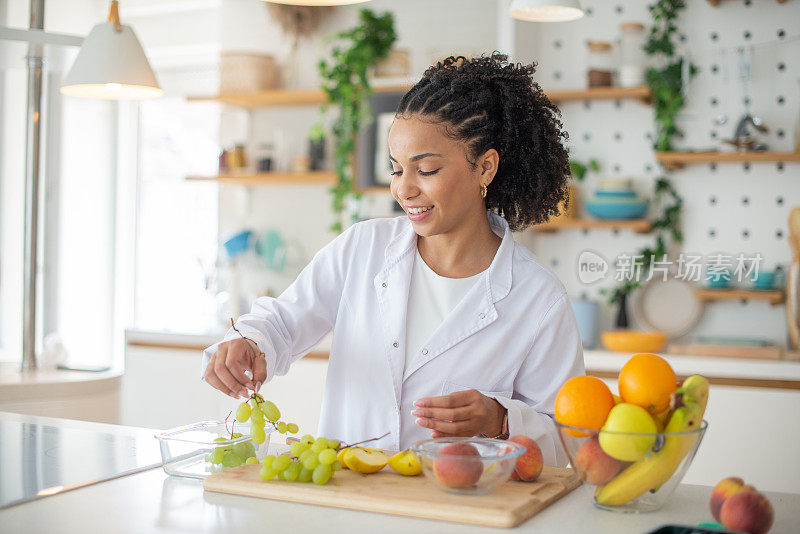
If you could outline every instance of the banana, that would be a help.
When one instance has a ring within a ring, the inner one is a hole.
[[[692,375],[685,379],[681,386],[672,394],[670,406],[674,409],[683,404],[684,400],[698,404],[701,409],[701,418],[705,411],[708,402],[709,390],[709,383],[707,379],[700,375]]]
[[[658,488],[671,477],[698,438],[696,434],[665,435],[663,447],[659,450],[640,460],[624,470],[606,485],[598,487],[595,493],[595,499],[598,504],[612,506],[625,504],[654,488]],[[686,394],[682,399],[683,405],[675,409],[665,430],[666,433],[686,431],[699,428],[702,421],[703,409],[701,405],[687,400],[690,395]]]

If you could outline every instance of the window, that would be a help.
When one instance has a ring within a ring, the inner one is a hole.
[[[212,104],[188,103],[183,99],[166,97],[140,103],[140,131],[136,247],[136,262],[134,324],[136,329],[188,333],[200,333],[218,330],[213,282],[206,292],[206,280],[212,276],[217,254],[217,185],[186,180],[186,175],[214,175],[218,167],[219,109]]]

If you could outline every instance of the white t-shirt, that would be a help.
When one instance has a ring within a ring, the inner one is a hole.
[[[483,273],[479,273],[468,278],[448,278],[439,275],[428,266],[417,250],[414,261],[409,291],[406,326],[406,347],[405,360],[407,368],[420,352],[433,333],[473,286]]]

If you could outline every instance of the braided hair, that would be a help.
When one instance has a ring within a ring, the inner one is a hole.
[[[396,110],[396,117],[412,115],[441,124],[447,137],[466,143],[468,162],[475,166],[477,158],[491,148],[500,153],[498,170],[488,189],[485,199],[486,207],[504,217],[512,231],[521,230],[533,224],[545,222],[550,216],[559,214],[559,204],[567,199],[567,181],[570,174],[567,151],[561,143],[569,138],[560,121],[560,112],[532,79],[536,64],[509,64],[505,54],[494,52],[488,57],[483,56],[471,59],[451,56],[428,68],[421,79],[402,98]]]

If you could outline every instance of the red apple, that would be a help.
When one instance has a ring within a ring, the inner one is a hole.
[[[529,482],[536,480],[543,470],[543,458],[541,450],[536,441],[526,436],[519,435],[508,438],[508,440],[519,444],[525,447],[526,451],[518,458],[511,479]]]
[[[608,455],[600,446],[598,438],[595,436],[584,442],[578,450],[575,459],[575,464],[582,476],[589,484],[598,486],[606,484],[618,474],[621,468],[620,461]]]
[[[726,529],[754,534],[764,534],[768,532],[774,522],[774,511],[768,499],[758,491],[745,487],[725,500],[720,511],[720,521]]]
[[[711,512],[715,520],[718,522],[720,521],[720,511],[725,501],[734,494],[741,490],[744,486],[744,481],[738,477],[729,477],[720,481],[713,489],[709,503]]]
[[[469,458],[481,456],[478,451],[473,445],[466,443],[460,443],[456,442],[440,449],[433,465],[434,474],[440,482],[449,487],[468,487],[474,485],[481,477],[483,470],[482,460]]]

